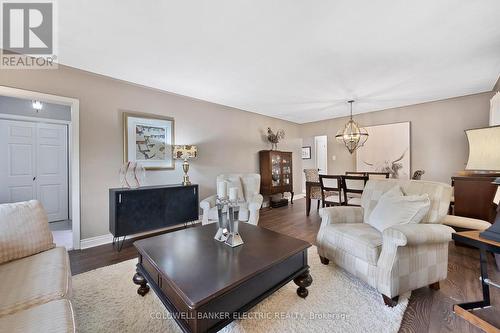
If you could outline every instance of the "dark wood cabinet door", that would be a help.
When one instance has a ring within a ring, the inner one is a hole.
[[[293,192],[293,173],[292,152],[286,152],[265,150],[267,151],[259,151],[260,162],[261,184],[261,193],[264,195],[270,195],[287,192]]]

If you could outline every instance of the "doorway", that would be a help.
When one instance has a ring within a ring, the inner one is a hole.
[[[56,245],[72,249],[80,249],[80,209],[79,144],[79,103],[77,99],[0,86],[0,152],[3,157],[0,161],[0,184],[5,185],[0,187],[0,202],[14,202],[35,199],[39,200],[46,210]]]
[[[30,121],[24,121],[0,119],[0,156],[4,157],[0,161],[0,203],[7,203],[32,200],[40,201],[47,213],[49,222],[69,220],[68,208],[69,204],[68,171],[68,148],[67,125]]]
[[[315,158],[316,167],[319,171],[319,174],[326,174],[328,173],[327,142],[327,138],[326,134],[321,136],[314,136]]]

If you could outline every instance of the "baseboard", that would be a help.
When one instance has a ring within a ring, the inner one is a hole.
[[[103,235],[84,239],[83,238],[80,242],[80,249],[85,249],[98,246],[107,244],[112,243],[113,238],[112,234],[107,234]]]
[[[80,249],[86,249],[97,246],[109,244],[113,242],[113,235],[109,233],[107,234],[93,237],[80,240]],[[177,224],[179,225],[170,226],[168,227],[140,233],[127,236],[126,239],[132,239],[150,234],[157,233],[162,231],[166,231],[177,228],[181,227],[185,224]],[[201,216],[200,219],[194,223],[201,223]]]

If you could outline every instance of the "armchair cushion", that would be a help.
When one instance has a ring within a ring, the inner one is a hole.
[[[398,184],[390,190],[383,194],[368,218],[368,224],[369,224],[381,232],[392,226],[407,224],[415,224],[421,222],[422,218],[428,213],[430,206],[430,201],[427,194],[405,196]]]
[[[323,243],[326,242],[332,244],[336,251],[341,250],[367,262],[372,265],[376,265],[379,258],[382,246],[382,234],[370,225],[363,223],[348,223],[346,224],[332,224],[325,227],[323,238]]]
[[[0,263],[2,263],[29,256],[55,247],[52,234],[49,228],[48,219],[44,209],[40,203],[34,199],[30,201],[4,204],[0,204]]]
[[[12,313],[54,300],[70,297],[71,287],[71,275],[68,255],[64,247],[57,247],[50,250],[46,251],[24,258],[0,265],[0,275],[5,283],[0,284],[0,317]]]
[[[341,223],[363,223],[363,207],[341,206],[336,207],[324,208],[320,209],[319,213],[322,218],[322,225]]]
[[[398,184],[406,195],[419,195],[427,193],[430,200],[430,208],[428,212],[421,221],[424,223],[439,223],[446,215],[448,211],[452,190],[451,186],[442,183],[425,181],[413,180],[387,179],[382,180],[376,179],[372,179],[367,182],[362,195],[362,206],[365,210],[364,218],[366,223],[372,211],[375,207],[378,201],[383,194],[391,189]]]

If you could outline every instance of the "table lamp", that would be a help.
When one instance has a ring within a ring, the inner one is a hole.
[[[500,204],[499,206],[500,200],[500,178],[496,178],[493,184],[498,185],[495,197],[493,201],[498,207],[497,208],[497,214],[494,223],[487,229],[481,233],[480,234],[481,237],[499,242],[500,242]]]
[[[184,186],[191,185],[188,174],[189,168],[189,164],[188,159],[192,159],[197,157],[197,146],[193,145],[175,145],[173,149],[173,153],[174,159],[183,160],[183,165],[182,163],[184,174],[182,183]]]

